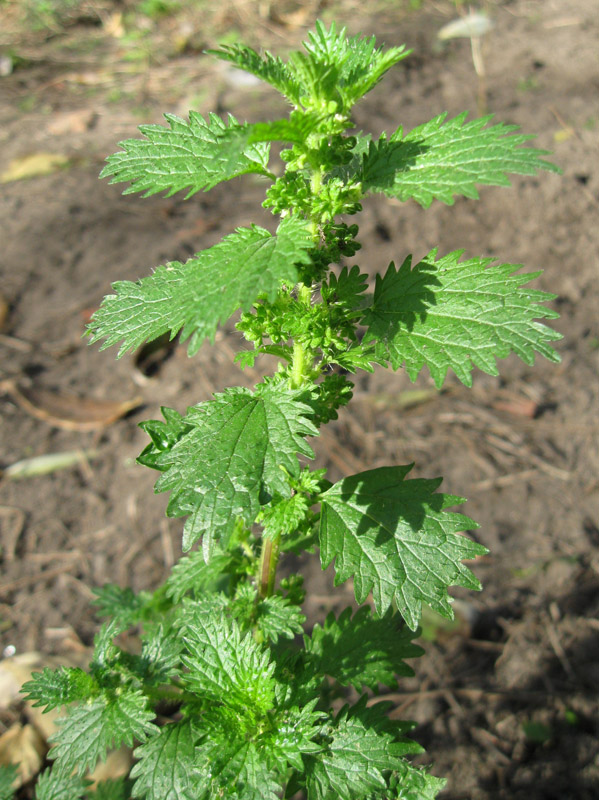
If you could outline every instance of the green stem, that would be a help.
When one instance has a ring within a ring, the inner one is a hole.
[[[274,591],[276,573],[280,552],[280,544],[281,536],[279,532],[274,539],[268,538],[263,540],[262,549],[260,560],[258,580],[259,590],[259,597],[263,599],[272,595]]]
[[[290,380],[290,388],[294,389],[298,389],[305,383],[307,376],[307,369],[309,366],[309,360],[305,349],[300,343],[296,341],[293,346],[293,351]]]

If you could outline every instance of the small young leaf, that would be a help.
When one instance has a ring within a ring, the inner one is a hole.
[[[322,721],[326,716],[325,712],[313,710],[320,699],[316,697],[301,708],[295,707],[283,710],[278,713],[271,731],[267,731],[260,739],[260,744],[271,759],[273,759],[283,774],[291,767],[303,772],[304,768],[303,754],[313,754],[321,752],[323,748],[322,744],[315,742],[314,738],[320,735],[322,728]]]
[[[446,121],[446,114],[441,114],[429,122],[416,128],[404,137],[401,127],[388,140],[383,136],[376,142],[371,143],[362,165],[362,179],[364,191],[382,192],[388,196],[402,200],[413,199],[425,208],[429,207],[435,198],[452,206],[456,195],[478,198],[477,185],[509,185],[508,174],[532,175],[542,169],[559,172],[558,168],[541,158],[547,151],[521,146],[533,137],[513,133],[519,126],[500,124],[486,127],[491,116],[466,122],[467,112],[453,119]]]
[[[123,193],[144,192],[146,197],[165,190],[169,196],[181,190],[188,189],[188,197],[201,190],[207,190],[222,182],[244,174],[253,173],[268,175],[269,146],[262,144],[246,144],[244,128],[230,115],[228,125],[212,113],[206,122],[199,113],[191,111],[188,122],[172,114],[164,114],[170,126],[153,125],[139,126],[144,139],[131,139],[119,143],[123,150],[107,158],[107,165],[99,177],[112,177],[111,183],[128,181],[132,184]]]
[[[278,91],[294,105],[299,106],[301,92],[301,88],[292,74],[288,66],[279,57],[275,57],[267,51],[262,55],[246,45],[237,44],[233,45],[223,45],[217,50],[208,50],[207,52],[224,61],[231,63],[235,66],[252,74],[269,84]]]
[[[290,603],[280,595],[273,595],[259,602],[256,607],[256,625],[266,639],[276,644],[279,637],[290,639],[303,632],[303,624],[306,620],[299,607]]]
[[[365,686],[375,691],[380,683],[391,687],[397,676],[413,676],[413,670],[404,663],[404,659],[422,656],[423,650],[411,642],[415,635],[400,623],[397,616],[390,610],[381,618],[372,618],[369,607],[362,607],[352,616],[352,609],[348,608],[336,619],[332,611],[327,617],[323,626],[315,625],[310,638],[305,639],[306,649],[315,659],[314,666],[317,671],[330,676],[344,685],[351,685],[360,692]]]
[[[226,736],[221,732],[214,732],[203,741],[198,749],[196,770],[199,777],[197,793],[194,798],[212,800],[279,800],[285,779],[280,776],[271,764],[267,753],[253,742],[231,737],[231,732]]]
[[[275,682],[272,676],[276,665],[270,661],[267,649],[256,643],[251,634],[243,636],[237,623],[216,612],[206,613],[201,606],[190,606],[183,623],[182,634],[188,655],[183,656],[183,661],[190,671],[183,678],[186,688],[213,703],[220,703],[251,719],[256,715],[263,714],[271,708],[274,695]]]
[[[174,262],[158,267],[153,274],[136,282],[123,281],[113,284],[115,295],[108,295],[93,316],[89,328],[91,343],[104,339],[101,350],[122,341],[119,356],[168,332],[172,340],[181,330],[182,341],[190,337],[189,354],[197,352],[205,338],[213,339],[218,325],[225,322],[238,309],[249,310],[259,295],[263,295],[273,302],[283,282],[293,285],[299,280],[296,264],[308,263],[307,251],[312,246],[303,219],[288,217],[282,221],[275,236],[261,227],[240,228],[217,244],[184,263]]]
[[[312,457],[312,451],[302,436],[317,435],[317,430],[309,420],[310,408],[296,399],[297,393],[262,385],[254,393],[242,388],[228,390],[211,401],[190,408],[184,420],[193,427],[170,451],[165,451],[158,460],[159,468],[166,468],[156,484],[156,491],[171,491],[167,512],[171,516],[190,515],[186,523],[183,542],[183,550],[189,550],[193,543],[203,535],[211,542],[229,535],[238,516],[249,525],[255,520],[263,492],[288,496],[292,494],[284,471],[297,477],[301,469],[296,454]]]
[[[164,727],[144,744],[136,749],[135,756],[138,760],[131,771],[131,777],[136,779],[131,796],[154,800],[195,800],[199,797],[193,776],[196,759],[195,752],[200,736],[189,719],[164,725]]]
[[[37,777],[35,791],[35,800],[78,800],[86,795],[91,782],[78,775],[69,775],[67,772],[54,768],[52,769],[47,769]]]
[[[413,766],[408,761],[404,761],[396,767],[396,771],[390,776],[388,788],[380,793],[376,793],[368,800],[434,800],[446,785],[446,780],[438,778],[427,773],[424,769]]]
[[[322,565],[324,569],[335,559],[335,585],[339,584],[353,576],[356,599],[361,604],[372,590],[376,611],[382,615],[394,601],[411,630],[417,629],[423,601],[444,616],[454,618],[447,589],[450,585],[460,585],[473,590],[481,589],[478,580],[461,562],[486,553],[486,548],[457,533],[478,525],[462,515],[445,511],[447,507],[463,502],[462,498],[434,493],[442,480],[403,480],[413,465],[374,469],[343,479],[321,495],[322,503],[320,537]]]
[[[67,667],[61,667],[55,670],[47,667],[40,673],[33,673],[32,679],[23,685],[22,691],[28,695],[27,699],[33,702],[34,707],[45,706],[44,713],[54,708],[69,704],[78,700],[87,700],[98,693],[98,685],[94,677],[79,668]]]
[[[217,581],[221,577],[233,560],[231,554],[215,554],[207,564],[201,551],[195,550],[181,558],[173,568],[166,583],[166,594],[174,603],[179,603],[185,595],[189,593],[196,598],[213,588]]]
[[[392,262],[383,278],[378,275],[373,303],[364,316],[363,323],[368,326],[367,339],[382,342],[381,353],[389,358],[394,369],[398,369],[405,363],[409,377],[414,381],[424,365],[428,366],[437,387],[441,386],[450,367],[467,387],[472,384],[471,370],[475,365],[488,374],[498,375],[496,360],[514,352],[527,364],[533,364],[535,350],[553,362],[560,359],[548,342],[560,339],[561,335],[535,320],[541,318],[556,318],[558,314],[540,304],[555,296],[523,286],[539,274],[515,274],[520,265],[502,264],[490,267],[493,259],[476,258],[460,262],[461,251],[455,251],[436,261],[434,250],[413,268],[409,257],[397,271]]]
[[[365,695],[354,707],[344,706],[332,724],[325,729],[326,744],[322,752],[315,756],[306,756],[306,786],[308,800],[365,800],[371,793],[386,787],[384,772],[397,768],[403,755],[420,752],[423,748],[403,736],[406,729],[406,724],[391,721],[385,716],[391,704],[381,702],[367,708]]]
[[[104,759],[108,749],[117,748],[123,743],[131,746],[135,740],[142,742],[157,729],[152,722],[155,716],[154,712],[148,708],[147,700],[141,691],[119,690],[112,692],[106,692],[92,701],[72,708],[66,717],[58,721],[59,729],[50,741],[53,745],[49,755],[56,760],[56,765],[61,772],[68,773],[76,769],[81,776],[88,770],[93,770],[98,759]]]
[[[152,685],[159,686],[167,683],[169,678],[176,673],[183,647],[178,631],[167,616],[163,621],[146,624],[141,638],[142,642],[142,648],[141,655],[133,657],[136,673],[142,677],[145,685]]]
[[[97,598],[91,602],[96,606],[98,616],[112,618],[125,627],[131,627],[140,621],[153,596],[148,592],[134,593],[130,587],[121,587],[115,584],[106,584],[102,587],[96,587],[92,589]]]
[[[310,58],[317,64],[323,64],[333,68],[332,73],[336,77],[335,94],[331,93],[327,99],[340,102],[341,110],[347,112],[353,104],[372,89],[390,68],[409,55],[410,51],[403,46],[386,49],[376,49],[376,40],[374,36],[368,38],[361,35],[347,38],[345,27],[338,31],[334,22],[328,31],[321,21],[316,21],[315,31],[308,34],[309,39],[304,46]],[[304,90],[314,91],[313,85],[305,83]]]

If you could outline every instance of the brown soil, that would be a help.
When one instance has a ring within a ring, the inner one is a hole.
[[[437,245],[443,253],[457,248],[544,270],[536,285],[558,294],[561,366],[541,361],[531,368],[512,358],[502,363],[500,380],[478,373],[472,392],[451,379],[444,393],[407,408],[407,376],[380,371],[358,377],[354,401],[316,443],[318,464],[329,466],[332,479],[366,468],[415,461],[416,476],[444,475],[444,490],[469,496],[467,512],[482,524],[475,535],[492,553],[473,566],[485,587],[480,595],[457,592],[458,625],[447,628],[428,618],[426,656],[393,698],[400,714],[416,720],[415,737],[425,746],[435,774],[450,777],[442,798],[581,800],[599,795],[598,701],[599,669],[599,313],[598,264],[599,156],[599,29],[596,0],[509,0],[487,4],[496,25],[485,41],[488,107],[502,120],[539,134],[537,145],[552,150],[564,174],[515,179],[511,189],[483,188],[480,201],[460,200],[451,208],[437,203],[430,209],[370,200],[362,217],[360,264],[372,273],[410,253],[421,256]],[[88,348],[81,339],[85,318],[117,279],[136,279],[164,260],[182,259],[214,243],[238,225],[273,222],[259,206],[264,191],[259,182],[243,179],[190,199],[121,197],[121,188],[96,179],[104,157],[141,122],[158,121],[162,111],[212,110],[256,120],[275,106],[269,90],[236,86],[236,76],[192,52],[168,55],[177,30],[168,18],[155,28],[153,56],[131,61],[121,39],[106,33],[119,5],[105,2],[102,28],[83,18],[51,37],[22,36],[16,52],[27,60],[0,82],[0,173],[17,157],[43,152],[68,155],[71,168],[47,176],[3,184],[0,196],[1,291],[10,308],[0,336],[1,379],[98,400],[125,401],[139,394],[144,406],[99,433],[63,430],[32,416],[7,393],[2,402],[0,457],[3,467],[27,456],[84,448],[97,448],[98,456],[82,467],[0,485],[3,583],[0,622],[3,647],[61,653],[90,643],[97,624],[90,606],[91,588],[109,581],[142,589],[161,582],[179,553],[180,521],[163,519],[165,497],[151,493],[155,475],[133,463],[146,441],[136,423],[157,416],[159,404],[183,409],[228,385],[254,382],[252,372],[240,373],[232,362],[237,340],[231,326],[190,362],[183,346],[176,347],[149,380],[140,378],[133,356],[115,362],[114,352]],[[376,32],[387,45],[405,42],[416,51],[356,111],[357,126],[376,133],[402,123],[408,130],[439,112],[477,111],[477,84],[466,39],[452,42],[441,52],[434,46],[436,30],[453,16],[449,2],[425,2],[419,12],[401,13],[404,4],[377,3],[378,15],[364,18],[365,6],[347,2],[338,15],[354,31]],[[281,21],[250,14],[252,3],[224,3],[246,39],[282,51],[303,35],[290,16]],[[332,590],[332,577],[307,559],[309,621],[352,601],[350,586]],[[188,51],[210,44],[218,28],[189,37]],[[432,387],[425,375],[417,386]]]

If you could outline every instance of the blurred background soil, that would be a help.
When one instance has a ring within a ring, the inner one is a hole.
[[[74,657],[89,646],[98,624],[90,604],[92,587],[111,581],[140,590],[157,586],[179,556],[181,521],[164,519],[165,496],[153,494],[154,473],[134,463],[146,440],[137,423],[158,416],[160,404],[182,410],[230,384],[252,385],[261,371],[273,368],[266,359],[242,374],[232,362],[240,340],[231,323],[191,361],[182,345],[115,360],[115,352],[89,348],[81,337],[86,321],[116,279],[137,279],[165,260],[184,260],[240,225],[275,223],[260,206],[265,186],[257,179],[240,179],[189,199],[127,196],[97,177],[104,159],[143,122],[160,122],[162,112],[215,111],[254,121],[285,110],[272,91],[202,54],[206,47],[242,40],[283,54],[298,43],[317,17],[345,24],[351,33],[374,33],[386,45],[408,44],[415,51],[355,109],[356,126],[373,134],[418,125],[440,112],[483,111],[538,135],[536,145],[552,151],[564,174],[516,178],[511,189],[482,188],[480,201],[458,199],[452,208],[436,202],[430,210],[375,198],[367,202],[360,224],[363,249],[356,260],[371,275],[412,252],[417,259],[437,245],[442,253],[459,248],[544,271],[534,285],[557,294],[560,366],[541,361],[531,368],[511,357],[500,364],[501,379],[477,373],[472,391],[450,378],[441,394],[424,373],[414,388],[401,371],[357,375],[354,400],[315,443],[318,465],[329,467],[331,480],[366,468],[415,462],[413,476],[444,476],[443,490],[470,498],[464,510],[482,525],[473,535],[492,552],[472,566],[485,587],[481,594],[456,592],[456,622],[450,625],[429,614],[422,625],[425,656],[391,696],[399,716],[416,720],[415,734],[435,774],[450,778],[443,799],[595,799],[599,794],[599,469],[599,146],[599,22],[597,0],[499,0],[481,4],[494,24],[483,40],[485,83],[475,73],[468,38],[439,43],[436,32],[467,7],[446,0],[305,2],[234,0],[0,0],[0,293],[1,467],[42,454],[83,451],[89,455],[70,468],[16,481],[6,475],[0,484],[1,566],[0,632],[5,655],[30,651]],[[311,556],[300,565],[307,575],[309,625],[354,601],[350,584],[332,590],[332,576]],[[8,712],[0,717],[3,732],[14,720]]]

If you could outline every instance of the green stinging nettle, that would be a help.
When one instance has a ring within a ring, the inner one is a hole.
[[[491,259],[433,252],[414,265],[409,258],[377,275],[373,293],[353,258],[360,247],[353,218],[366,195],[377,192],[427,207],[436,199],[451,205],[456,196],[477,197],[476,184],[508,185],[507,173],[530,175],[541,169],[555,170],[514,126],[442,115],[406,134],[401,128],[377,139],[352,131],[351,107],[409,52],[403,47],[376,49],[375,40],[318,25],[302,48],[285,60],[238,45],[223,47],[212,54],[260,78],[280,92],[293,108],[286,118],[252,124],[191,112],[188,121],[166,114],[167,125],[141,126],[143,138],[125,141],[101,174],[130,184],[126,192],[193,194],[243,174],[258,174],[268,181],[265,204],[279,219],[275,234],[256,226],[240,228],[184,263],[169,262],[138,282],[119,281],[91,320],[90,340],[121,345],[120,355],[164,334],[188,340],[190,356],[239,310],[237,328],[249,343],[236,357],[243,368],[263,352],[279,358],[279,368],[251,390],[235,386],[181,413],[163,407],[164,420],[141,423],[150,440],[138,461],[160,472],[155,490],[170,492],[167,515],[186,518],[183,536],[184,555],[161,588],[137,594],[110,584],[97,592],[97,607],[107,620],[97,636],[89,672],[77,668],[45,669],[25,685],[30,699],[49,709],[69,705],[49,752],[54,765],[38,779],[37,800],[86,798],[168,800],[272,800],[300,795],[312,800],[433,799],[445,783],[404,758],[422,749],[407,737],[412,724],[389,718],[389,703],[371,701],[368,695],[412,672],[404,661],[422,654],[414,640],[423,603],[451,618],[450,586],[481,588],[464,562],[487,551],[462,534],[477,523],[448,509],[463,499],[437,492],[440,481],[410,478],[411,465],[381,467],[329,483],[323,469],[310,469],[311,446],[306,442],[352,398],[350,374],[379,365],[405,369],[413,381],[425,365],[439,388],[450,368],[469,387],[473,366],[496,376],[496,360],[514,352],[530,365],[536,352],[557,362],[551,343],[560,336],[537,320],[557,316],[542,304],[554,296],[526,286],[538,273],[522,275],[513,264],[493,264]],[[323,568],[334,563],[336,585],[352,578],[357,602],[373,604],[327,617],[307,635],[301,610],[304,593],[299,574],[275,581],[280,554],[310,552],[318,548]],[[90,789],[85,777],[109,748],[134,744],[135,763],[129,776]],[[114,637],[135,625],[141,629],[142,650],[134,655],[118,647]],[[270,144],[282,142],[283,171],[271,166]]]

